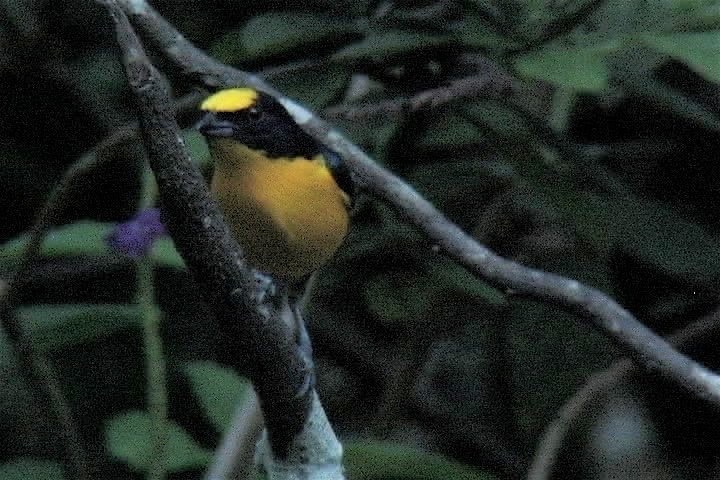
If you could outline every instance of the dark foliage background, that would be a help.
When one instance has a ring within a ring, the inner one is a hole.
[[[717,196],[720,191],[720,2],[706,0],[604,1],[377,1],[241,2],[153,1],[153,5],[191,40],[224,62],[262,73],[283,92],[328,115],[373,157],[404,177],[462,227],[505,257],[578,279],[612,295],[655,330],[667,334],[712,311],[718,303],[720,266]],[[350,237],[333,262],[321,272],[310,314],[321,394],[334,427],[347,442],[350,478],[519,478],[525,473],[542,431],[563,403],[595,373],[621,354],[605,338],[566,313],[495,290],[435,252],[423,237],[382,203],[362,197]],[[109,250],[102,239],[114,225],[134,215],[140,195],[141,147],[134,138],[103,154],[112,156],[72,198],[23,290],[20,314],[37,347],[54,361],[87,444],[105,478],[139,478],[147,465],[142,309],[136,305],[136,263]],[[107,14],[92,2],[82,1],[0,0],[0,243],[0,276],[8,278],[19,260],[23,235],[65,169],[118,127],[134,120],[134,105],[122,73]],[[597,396],[573,426],[551,478],[698,479],[720,475],[717,413],[663,382],[636,375]],[[169,413],[174,423],[168,466],[171,478],[197,478],[241,394],[240,379],[227,365],[228,343],[199,298],[167,238],[158,242],[149,259],[157,269],[154,284],[168,366]],[[19,375],[11,346],[0,338],[0,478],[62,478],[57,463],[64,453],[47,421],[45,410]],[[479,73],[488,84],[482,94],[399,115],[364,115],[363,104],[412,96]],[[194,159],[211,169],[203,141],[191,128],[193,108],[182,113]],[[198,91],[159,57],[178,97]],[[711,365],[717,360],[713,341],[705,341],[691,353]],[[440,453],[478,469],[467,471],[421,451]]]

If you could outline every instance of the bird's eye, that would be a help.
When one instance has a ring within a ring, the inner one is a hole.
[[[255,120],[255,121],[260,119],[262,115],[262,113],[260,109],[256,107],[252,107],[248,109],[248,116],[251,120]]]

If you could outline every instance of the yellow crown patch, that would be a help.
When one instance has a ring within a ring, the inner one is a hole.
[[[258,97],[258,92],[250,88],[232,88],[219,91],[204,100],[200,107],[202,111],[223,112],[231,112],[245,109],[255,105]]]

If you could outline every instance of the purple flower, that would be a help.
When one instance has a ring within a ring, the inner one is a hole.
[[[151,208],[140,212],[130,220],[126,222],[118,224],[113,230],[105,239],[110,248],[116,251],[133,258],[139,258],[147,254],[150,250],[155,240],[166,234],[166,230],[160,219],[160,211],[156,208]]]

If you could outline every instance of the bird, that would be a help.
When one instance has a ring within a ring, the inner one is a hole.
[[[209,190],[220,206],[231,232],[243,249],[246,259],[256,270],[288,284],[300,284],[330,260],[346,238],[349,229],[353,192],[353,180],[341,156],[305,132],[276,98],[268,93],[252,88],[239,87],[219,90],[205,99],[199,106],[204,115],[196,126],[207,142],[215,166]]]

